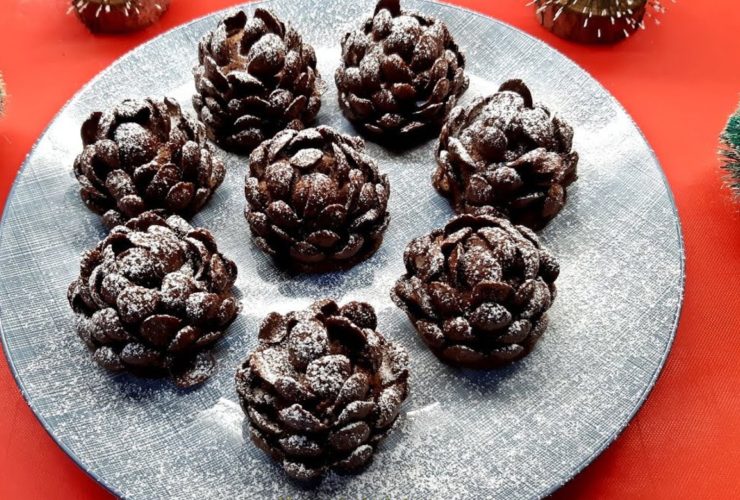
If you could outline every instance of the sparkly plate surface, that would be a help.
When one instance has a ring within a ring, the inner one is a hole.
[[[369,260],[344,273],[290,277],[281,272],[252,244],[243,215],[245,159],[227,154],[228,179],[193,223],[213,230],[224,253],[238,262],[241,314],[215,352],[219,368],[214,378],[196,390],[178,391],[170,383],[109,374],[96,367],[74,332],[65,288],[77,275],[80,252],[94,245],[105,233],[96,216],[84,208],[70,167],[81,146],[79,127],[89,113],[127,97],[173,95],[190,109],[197,41],[224,13],[178,28],[133,51],[92,81],[61,112],[37,143],[18,177],[4,213],[0,235],[0,320],[6,353],[27,401],[52,436],[83,468],[115,493],[130,498],[299,498],[303,497],[384,498],[532,498],[552,492],[585,466],[615,438],[642,403],[660,371],[672,341],[683,294],[683,249],[676,211],[657,160],[639,130],[614,98],[574,63],[542,43],[504,24],[457,8],[419,0],[406,0],[404,5],[443,18],[467,56],[472,85],[462,102],[495,89],[507,78],[523,78],[536,99],[550,105],[574,126],[580,178],[569,190],[569,204],[540,236],[561,261],[562,273],[548,331],[530,356],[508,368],[486,373],[457,371],[440,364],[418,339],[405,315],[390,302],[389,289],[403,271],[402,252],[409,239],[442,225],[452,213],[447,201],[435,193],[430,181],[434,166],[432,141],[401,155],[369,143],[368,148],[391,179],[391,222],[381,249]],[[372,465],[361,476],[330,476],[315,490],[300,489],[243,436],[243,416],[236,402],[233,377],[236,366],[256,344],[257,327],[267,312],[298,309],[321,297],[366,300],[377,308],[380,330],[411,351],[412,393],[395,433],[380,445]],[[339,60],[339,36],[370,13],[374,2],[276,0],[264,3],[295,25],[315,48],[327,88],[318,122],[353,131],[338,111],[332,75]]]

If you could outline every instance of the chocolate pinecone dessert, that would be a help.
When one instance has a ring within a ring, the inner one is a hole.
[[[513,223],[525,225],[534,230],[542,229],[564,207],[566,200],[566,187],[577,179],[578,154],[571,150],[573,134],[571,127],[541,104],[534,104],[529,89],[521,80],[511,80],[504,83],[497,93],[485,98],[479,98],[467,107],[453,110],[441,133],[437,151],[438,168],[433,179],[434,186],[441,194],[450,199],[458,213],[485,213],[510,218]]]
[[[376,163],[364,151],[364,143],[361,138],[344,135],[325,125],[300,131],[286,130],[260,145],[251,154],[245,188],[247,207],[245,213],[257,246],[270,255],[281,265],[303,272],[320,272],[347,268],[368,257],[379,248],[390,217],[387,207],[390,186],[387,176],[379,173]]]
[[[183,113],[175,99],[162,99],[126,100],[104,112],[93,112],[80,129],[85,150],[74,161],[74,172],[81,187],[81,197],[87,207],[102,216],[104,225],[109,229],[149,210],[156,210],[162,214],[175,214],[190,217],[201,209],[224,179],[225,170],[222,162],[207,143],[203,126],[188,115]]]
[[[375,447],[390,431],[408,394],[408,355],[403,348],[386,340],[376,329],[377,321],[373,307],[365,303],[350,302],[340,308],[332,300],[323,300],[312,305],[308,310],[281,315],[273,312],[265,318],[259,333],[260,344],[236,372],[236,386],[242,407],[249,419],[252,440],[260,448],[282,464],[287,474],[296,480],[307,481],[319,479],[326,471],[350,472],[357,471],[371,460]]]
[[[398,280],[391,294],[394,302],[406,312],[423,340],[441,360],[455,366],[480,369],[496,367],[527,355],[548,326],[547,312],[556,295],[555,281],[559,273],[559,266],[553,257],[539,242],[537,236],[524,226],[514,226],[507,220],[486,215],[462,215],[451,220],[445,227],[413,240],[406,248],[404,258],[407,273]]]
[[[438,19],[401,9],[399,0],[379,0],[373,18],[367,20],[361,29],[345,34],[342,40],[342,63],[334,75],[339,92],[339,104],[347,118],[362,131],[377,140],[406,146],[410,138],[418,138],[438,131],[449,112],[469,85],[469,78],[464,74],[465,60],[444,23]]]
[[[261,142],[272,137],[278,132],[287,128],[300,130],[315,120],[321,104],[322,81],[316,67],[316,57],[313,47],[303,42],[300,35],[289,24],[285,24],[269,11],[257,7],[251,19],[241,10],[221,21],[215,29],[204,36],[199,45],[199,63],[194,70],[197,93],[193,98],[194,106],[206,126],[209,138],[225,149],[239,153],[248,153]]]
[[[93,249],[83,254],[79,278],[69,286],[68,300],[77,316],[77,333],[93,352],[93,359],[101,366],[112,371],[127,370],[143,376],[159,376],[169,374],[179,387],[189,387],[205,381],[215,369],[214,360],[206,349],[221,338],[237,313],[238,304],[231,290],[237,274],[236,264],[219,253],[212,234],[206,229],[192,227],[180,216],[171,216],[166,220],[153,212],[146,212],[122,226],[117,226]]]

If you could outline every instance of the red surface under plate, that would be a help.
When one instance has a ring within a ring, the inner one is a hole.
[[[579,63],[619,99],[644,132],[659,157],[677,201],[686,244],[687,272],[685,303],[674,347],[654,390],[627,430],[603,455],[555,496],[561,498],[740,498],[740,251],[740,204],[733,205],[729,192],[724,189],[716,155],[717,137],[740,98],[740,11],[735,0],[683,0],[671,5],[660,26],[654,26],[613,47],[582,46],[563,41],[542,29],[524,0],[450,0],[456,4],[505,21],[549,43]],[[21,164],[33,143],[59,109],[82,85],[128,50],[170,28],[213,11],[241,3],[237,0],[176,0],[160,22],[146,31],[125,37],[94,37],[72,16],[65,16],[68,0],[3,0],[0,10],[0,69],[7,83],[9,95],[6,117],[0,120],[0,204],[4,201]],[[0,358],[0,498],[106,498],[110,496],[74,464],[45,432],[23,400],[4,359]]]

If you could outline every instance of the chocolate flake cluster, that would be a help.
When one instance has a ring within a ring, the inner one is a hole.
[[[316,65],[316,55],[312,46],[303,42],[297,31],[268,10],[257,8],[251,18],[243,11],[239,11],[221,21],[215,29],[204,36],[198,50],[199,63],[194,70],[197,93],[193,98],[194,106],[206,126],[209,138],[225,149],[239,153],[248,153],[263,141],[270,138],[283,129],[302,129],[314,120],[320,108],[322,84]]]
[[[205,381],[215,369],[215,364],[207,349],[221,338],[237,313],[238,303],[231,290],[237,274],[236,265],[219,252],[212,234],[206,229],[192,227],[178,215],[165,219],[153,212],[146,212],[115,228],[97,246],[83,255],[79,277],[69,287],[68,300],[77,317],[77,330],[80,337],[93,352],[93,359],[101,366],[112,371],[127,370],[143,376],[170,375],[179,387],[189,387]]]
[[[358,30],[345,34],[342,40],[342,62],[335,75],[335,80],[339,93],[339,104],[347,118],[366,134],[381,141],[405,145],[404,141],[438,131],[446,117],[470,83],[464,71],[465,60],[444,23],[438,19],[416,12],[401,10],[400,0],[380,0],[373,16]]]
[[[206,141],[203,125],[182,112],[178,103],[170,98],[161,100],[153,99],[135,100],[128,99],[103,112],[95,112],[84,122],[81,132],[84,149],[74,162],[74,173],[80,185],[81,198],[89,209],[102,216],[104,225],[109,229],[149,210],[156,210],[162,214],[176,214],[189,218],[201,209],[224,179],[225,172],[224,165]]]
[[[321,126],[301,131],[287,130],[280,133],[274,138],[261,144],[251,155],[245,189],[247,204],[246,216],[257,246],[284,265],[301,271],[316,272],[347,268],[368,257],[379,247],[390,218],[387,208],[390,186],[387,176],[379,173],[376,162],[364,152],[364,143],[361,139],[341,134],[329,127]]]
[[[283,315],[273,312],[265,318],[259,333],[260,345],[244,362],[236,374],[236,385],[241,404],[249,420],[252,440],[257,446],[279,462],[290,477],[303,481],[316,480],[328,471],[350,472],[359,470],[371,460],[376,446],[390,431],[408,394],[408,356],[404,349],[386,339],[377,330],[377,319],[373,308],[366,303],[350,302],[341,307],[331,300],[321,300],[306,310]]]
[[[455,108],[442,130],[436,154],[438,165],[433,181],[437,191],[449,199],[459,213],[485,213],[508,218],[515,224],[521,224],[535,230],[541,229],[560,212],[566,202],[566,188],[577,179],[578,154],[572,150],[573,129],[568,124],[541,104],[534,104],[529,89],[521,80],[509,80],[493,95],[475,100],[469,106]]]
[[[451,220],[445,227],[413,240],[403,253],[407,273],[398,280],[392,292],[393,301],[406,312],[423,340],[440,359],[452,365],[471,368],[492,368],[523,357],[532,349],[547,327],[547,314],[556,294],[555,281],[560,271],[555,258],[540,244],[536,235],[523,226],[515,226],[507,220],[486,215],[462,215]]]

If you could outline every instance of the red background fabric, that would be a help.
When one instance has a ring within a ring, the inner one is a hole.
[[[670,6],[659,27],[653,25],[622,43],[609,47],[580,46],[559,39],[542,29],[524,0],[449,0],[453,3],[505,21],[551,44],[583,66],[620,100],[647,136],[662,163],[677,202],[686,244],[687,274],[685,302],[676,340],[665,369],[646,403],[620,438],[598,459],[557,494],[557,498],[740,498],[740,204],[734,204],[723,182],[716,155],[718,134],[738,102],[740,87],[740,11],[735,0],[681,1]],[[0,67],[10,92],[6,116],[0,120],[0,200],[3,204],[15,175],[31,146],[61,106],[88,80],[130,49],[171,28],[207,13],[241,3],[237,0],[175,0],[160,23],[140,33],[124,37],[94,37],[74,17],[65,15],[68,0],[4,0],[0,9]],[[0,498],[106,498],[110,496],[74,464],[43,430],[20,395],[4,358],[0,355]]]

